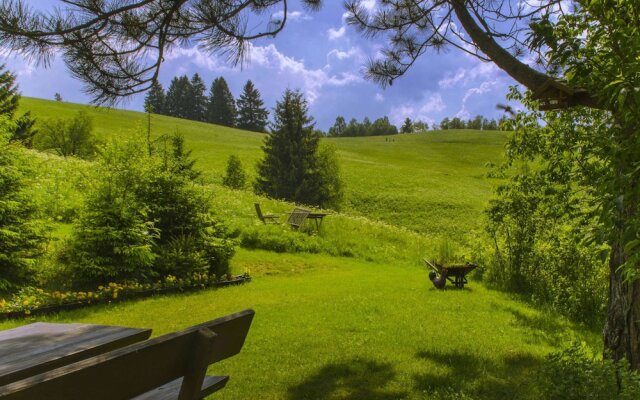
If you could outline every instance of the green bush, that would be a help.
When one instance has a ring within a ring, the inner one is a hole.
[[[203,187],[193,181],[198,174],[192,168],[193,164],[183,150],[181,140],[170,140],[170,146],[159,146],[149,154],[148,145],[137,139],[131,139],[125,142],[114,141],[104,148],[98,161],[94,179],[95,183],[89,192],[72,236],[68,250],[61,259],[69,266],[70,278],[75,288],[85,288],[110,282],[150,282],[160,277],[170,275],[183,278],[193,273],[209,273],[221,276],[227,273],[235,242],[228,239],[224,225],[210,215],[210,200],[206,195]]]
[[[153,266],[156,255],[153,251],[154,240],[160,235],[152,222],[148,217],[148,207],[136,196],[136,191],[140,185],[140,177],[148,176],[149,172],[143,144],[137,141],[119,142],[114,140],[103,148],[95,168],[85,201],[73,230],[67,251],[62,254],[61,260],[68,264],[72,288],[91,288],[111,282],[138,281],[148,281],[154,277]]]
[[[28,282],[32,277],[32,266],[37,256],[41,253],[44,240],[43,232],[36,218],[37,209],[33,200],[24,190],[27,186],[25,172],[27,161],[23,154],[23,150],[9,143],[13,125],[4,117],[0,117],[0,293],[12,291]]]
[[[231,155],[228,160],[225,177],[224,175],[222,182],[223,185],[232,189],[243,189],[246,184],[246,176],[241,162],[239,158],[235,155]]]
[[[64,157],[75,156],[82,158],[93,158],[97,150],[97,142],[92,132],[93,128],[92,120],[85,111],[80,111],[72,119],[52,119],[43,122],[40,130],[36,135],[34,141],[34,146],[39,149],[44,150],[52,150],[57,154]]]
[[[627,362],[615,363],[610,360],[600,360],[593,356],[584,344],[574,344],[563,351],[552,353],[548,357],[541,374],[541,383],[543,398],[549,400],[631,400],[640,398],[640,375],[636,372],[629,370]]]

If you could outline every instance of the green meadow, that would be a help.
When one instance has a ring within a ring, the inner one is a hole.
[[[535,379],[548,354],[573,341],[583,341],[597,350],[601,347],[600,333],[573,324],[550,311],[537,309],[504,293],[486,287],[473,277],[465,290],[436,290],[428,279],[421,257],[436,257],[439,245],[445,241],[464,251],[482,228],[483,211],[498,180],[487,178],[487,163],[500,163],[506,133],[463,130],[383,137],[326,139],[337,147],[346,189],[344,206],[327,217],[320,231],[293,232],[286,225],[264,226],[256,219],[253,202],[260,202],[265,211],[279,213],[282,221],[294,204],[258,197],[249,190],[232,191],[220,185],[227,159],[232,153],[240,157],[250,178],[255,175],[254,166],[261,154],[263,135],[212,125],[152,115],[152,134],[181,132],[198,163],[215,211],[237,235],[240,246],[231,264],[235,273],[250,272],[254,281],[242,286],[98,306],[49,316],[1,322],[0,329],[7,329],[35,321],[82,322],[151,328],[156,336],[250,307],[257,313],[242,353],[210,368],[210,373],[231,375],[230,384],[213,398],[230,399],[540,399]],[[70,116],[82,109],[94,117],[95,132],[103,141],[111,135],[145,134],[145,114],[24,98],[20,105],[39,119]],[[87,162],[37,155],[43,159],[35,196],[74,205],[79,204],[78,181]],[[60,240],[69,234],[69,224],[56,222],[52,237]]]

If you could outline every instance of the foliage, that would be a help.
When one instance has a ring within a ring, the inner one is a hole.
[[[207,121],[211,123],[232,127],[236,124],[237,111],[234,98],[230,91],[226,81],[223,77],[218,77],[213,81],[210,89],[207,113]]]
[[[583,343],[575,343],[564,350],[552,353],[547,357],[547,361],[543,367],[540,381],[543,392],[542,398],[550,400],[581,400],[585,399],[602,400],[632,400],[640,397],[640,374],[634,371],[630,371],[624,361],[617,363],[607,359],[602,360],[594,356],[588,347]]]
[[[201,187],[194,182],[199,173],[193,170],[193,161],[185,151],[182,136],[163,137],[150,156],[141,140],[113,141],[104,148],[95,171],[93,187],[89,190],[83,209],[75,226],[69,247],[62,258],[69,267],[70,280],[76,287],[85,288],[111,281],[149,282],[160,276],[172,275],[182,277],[194,272],[220,274],[227,273],[229,260],[233,253],[234,241],[228,240],[224,226],[214,219],[209,213],[209,199]]]
[[[243,189],[246,184],[246,176],[241,162],[239,158],[235,155],[231,155],[228,160],[225,177],[224,175],[223,179],[222,184],[232,189]]]
[[[0,314],[22,312],[26,315],[32,314],[34,310],[55,306],[73,305],[82,304],[87,305],[105,302],[109,303],[121,300],[134,298],[173,289],[185,290],[197,288],[202,289],[216,285],[224,276],[209,275],[205,273],[196,272],[187,274],[184,278],[168,275],[153,283],[117,283],[111,282],[92,291],[49,291],[39,288],[28,286],[21,289],[7,300],[0,298]],[[249,274],[242,274],[241,279],[250,280]]]
[[[154,81],[152,84],[150,89],[145,97],[144,103],[144,107],[145,111],[154,113],[159,114],[166,114],[166,98],[164,90],[162,86],[158,81]]]
[[[34,135],[38,132],[34,129],[35,121],[31,116],[29,111],[18,117],[15,115],[19,106],[20,96],[17,85],[15,83],[16,76],[9,71],[4,70],[4,65],[0,65],[0,116],[3,116],[15,122],[10,127],[6,126],[2,129],[11,129],[11,141],[17,141],[23,144],[27,147],[31,147]]]
[[[335,185],[339,177],[328,175],[338,172],[334,157],[329,152],[325,154],[321,163],[319,156],[318,149],[320,137],[313,129],[312,118],[308,116],[308,104],[300,92],[288,90],[284,94],[282,100],[277,102],[274,114],[275,121],[272,128],[272,133],[265,138],[263,149],[265,154],[263,159],[258,163],[258,177],[255,184],[256,192],[278,199],[283,199],[309,205],[323,206],[338,200],[339,185]]]
[[[332,144],[321,142],[318,149],[317,160],[321,183],[319,196],[318,196],[320,204],[325,208],[339,209],[344,197],[344,186],[336,147]]]
[[[334,124],[330,129],[329,127],[328,136],[335,137],[343,136],[346,128],[347,128],[346,122],[343,116],[337,116]]]
[[[9,142],[12,129],[11,124],[5,117],[0,117],[0,292],[8,292],[28,282],[32,277],[32,267],[35,259],[43,249],[44,236],[40,223],[36,220],[37,212],[33,199],[25,191],[27,185],[24,158],[19,150]]]
[[[329,130],[329,136],[357,137],[358,136],[370,136],[393,135],[398,133],[397,128],[391,124],[387,117],[378,118],[372,124],[366,116],[361,124],[357,120],[353,119],[347,124],[342,116],[338,116],[333,126]]]
[[[237,103],[238,111],[236,125],[239,129],[242,129],[258,132],[265,132],[268,121],[269,112],[264,107],[264,103],[260,96],[260,93],[251,81],[249,79],[243,88],[243,91],[238,99]]]
[[[190,110],[188,117],[189,119],[197,121],[207,121],[207,114],[208,100],[205,95],[206,87],[202,79],[196,72],[192,77],[190,83],[190,89],[189,103],[188,107]]]
[[[53,150],[57,154],[64,157],[73,156],[88,159],[93,158],[97,150],[97,143],[93,133],[93,120],[87,113],[80,111],[72,118],[67,120],[61,119],[55,119],[47,120],[42,123],[40,131],[35,138],[34,143],[35,147],[42,150]]]
[[[91,288],[98,284],[104,285],[110,282],[136,281],[143,282],[154,278],[153,265],[156,255],[153,251],[154,241],[160,234],[148,216],[148,207],[135,195],[140,185],[140,178],[149,175],[149,165],[145,157],[145,148],[141,141],[131,141],[125,142],[111,141],[101,151],[84,203],[74,227],[67,251],[62,256],[62,261],[68,265],[71,284],[77,288]]]
[[[510,123],[515,130],[507,145],[508,160],[505,167],[511,166],[509,183],[499,186],[497,199],[493,200],[488,211],[489,220],[488,231],[494,244],[495,256],[487,277],[501,287],[530,295],[539,302],[552,304],[554,308],[574,318],[587,322],[602,322],[606,300],[608,267],[603,257],[609,249],[602,236],[604,226],[599,222],[597,210],[603,195],[592,183],[600,176],[607,175],[607,163],[594,146],[600,139],[598,130],[606,114],[586,109],[577,109],[570,112],[554,113],[519,113]],[[511,96],[531,106],[530,102],[514,91]],[[544,118],[546,125],[539,126],[539,118]]]
[[[400,130],[400,133],[413,133],[414,129],[413,124],[410,118],[407,117],[404,122]]]
[[[171,82],[166,94],[164,112],[167,115],[179,118],[188,119],[192,112],[192,111],[189,107],[191,103],[190,98],[192,91],[191,84],[188,77],[186,75],[179,77],[174,77]]]

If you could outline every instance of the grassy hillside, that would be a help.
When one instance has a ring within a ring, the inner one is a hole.
[[[327,139],[336,145],[339,151],[346,190],[346,201],[342,209],[350,214],[381,220],[389,224],[406,227],[433,237],[446,237],[461,242],[463,236],[469,229],[478,227],[486,203],[495,182],[485,177],[487,162],[499,162],[505,139],[504,132],[456,131],[430,132],[424,134],[381,137]],[[153,135],[177,132],[183,133],[198,162],[198,167],[204,171],[204,176],[209,182],[219,183],[229,155],[235,154],[240,157],[249,175],[254,176],[256,162],[260,159],[263,135],[214,125],[155,115],[151,118]],[[146,114],[128,111],[103,109],[94,107],[29,98],[23,98],[20,106],[40,119],[55,117],[69,117],[80,110],[86,110],[94,119],[96,135],[103,138],[113,134],[122,135],[146,129]]]

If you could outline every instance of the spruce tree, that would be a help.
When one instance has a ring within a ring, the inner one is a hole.
[[[299,91],[286,90],[281,101],[277,102],[274,111],[274,122],[272,131],[266,138],[263,146],[264,157],[258,164],[258,175],[255,185],[256,192],[273,198],[282,199],[312,205],[322,205],[322,177],[319,170],[317,153],[320,137],[314,130],[312,117],[308,116],[308,104]]]
[[[401,128],[401,133],[412,133],[413,131],[413,124],[410,118],[407,117],[404,122],[404,123]]]
[[[168,115],[180,118],[189,118],[189,108],[191,92],[191,83],[186,75],[181,77],[175,77],[172,81],[166,95],[166,110]]]
[[[144,105],[146,111],[158,114],[166,114],[165,105],[166,98],[164,90],[162,86],[158,81],[154,81],[150,89],[145,98]]]
[[[197,121],[206,121],[208,100],[205,94],[206,90],[206,86],[199,74],[195,73],[192,78],[190,84],[191,88],[190,111],[189,119]]]
[[[27,147],[31,147],[34,137],[37,132],[34,128],[35,120],[31,116],[29,111],[18,117],[15,116],[17,110],[19,105],[20,96],[17,85],[15,83],[16,76],[12,73],[4,69],[5,65],[0,65],[0,116],[4,116],[8,119],[13,121],[11,136],[10,140],[23,143]]]
[[[210,89],[208,109],[207,121],[211,123],[232,127],[235,126],[236,112],[235,101],[228,87],[227,83],[223,77],[219,77],[214,80]]]
[[[259,92],[250,80],[248,80],[243,88],[243,92],[240,96],[237,102],[238,110],[238,116],[236,126],[242,129],[258,132],[265,132],[269,113],[264,107],[264,103],[260,96]]]

